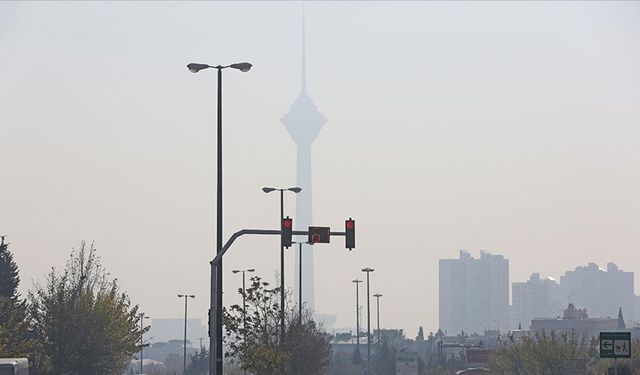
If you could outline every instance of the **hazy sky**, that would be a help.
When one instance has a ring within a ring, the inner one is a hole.
[[[314,223],[341,229],[349,215],[357,220],[357,250],[346,252],[343,239],[315,247],[316,312],[338,314],[337,327],[354,326],[354,289],[351,282],[365,265],[377,269],[371,276],[371,293],[382,293],[382,326],[405,328],[412,337],[420,324],[428,331],[437,329],[437,259],[456,257],[462,247],[477,255],[481,248],[509,258],[511,282],[526,280],[533,271],[556,277],[580,264],[615,262],[624,270],[640,272],[640,4],[636,2],[571,2],[406,2],[307,2],[308,92],[328,120],[313,146]],[[81,240],[94,241],[109,271],[152,318],[181,317],[183,306],[176,293],[196,293],[190,316],[206,319],[209,298],[209,264],[214,251],[215,141],[215,73],[190,74],[185,67],[188,62],[219,64],[248,61],[255,65],[249,73],[227,71],[224,81],[225,234],[244,227],[278,228],[278,197],[261,193],[262,185],[289,186],[295,184],[295,147],[280,120],[300,93],[301,3],[291,2],[139,2],[0,2],[0,232],[7,235],[21,272],[23,294],[53,266],[60,268]],[[230,269],[254,267],[271,282],[279,265],[278,238],[242,238],[225,258],[225,303],[237,303],[240,280]],[[287,259],[287,283],[292,284],[293,257]],[[286,212],[294,214],[294,199],[286,200]]]

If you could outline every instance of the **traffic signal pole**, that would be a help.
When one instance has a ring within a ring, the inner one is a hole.
[[[222,313],[221,299],[216,298],[222,295],[221,283],[217,280],[222,280],[221,269],[222,258],[230,248],[236,239],[244,235],[281,235],[283,230],[253,229],[244,229],[234,233],[220,249],[217,253],[214,259],[210,261],[211,271],[211,292],[209,322],[209,327],[210,341],[212,345],[210,348],[210,354],[216,357],[214,360],[216,364],[222,364],[222,347],[223,343],[221,311]],[[291,235],[304,235],[308,236],[309,231],[297,231],[293,230]],[[330,236],[345,236],[346,232],[330,232]],[[214,366],[214,372],[210,375],[222,375],[222,371],[218,371],[218,366]]]

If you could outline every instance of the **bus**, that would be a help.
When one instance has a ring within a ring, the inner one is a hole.
[[[29,375],[29,366],[28,359],[24,358],[0,358],[0,375]]]

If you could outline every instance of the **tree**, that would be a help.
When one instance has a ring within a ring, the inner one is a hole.
[[[330,336],[319,327],[314,320],[307,316],[302,325],[295,321],[289,325],[286,335],[286,339],[283,345],[290,358],[288,368],[290,374],[298,374],[321,375],[324,369],[329,368],[331,357]]]
[[[286,309],[286,323],[284,339],[280,337],[279,316],[280,312],[279,299],[280,288],[270,288],[268,283],[262,281],[260,277],[253,276],[249,287],[243,292],[242,288],[238,292],[246,298],[246,309],[238,305],[234,305],[224,311],[224,322],[226,330],[227,351],[226,356],[240,362],[242,368],[257,375],[286,374],[321,374],[329,365],[331,356],[330,337],[311,318],[308,312],[303,313],[301,326],[297,310],[289,305]]]
[[[29,296],[30,303],[29,310],[32,320],[33,328],[42,341],[42,352],[51,359],[52,373],[59,374],[110,374],[121,373],[129,362],[133,354],[139,350],[138,344],[141,332],[138,322],[138,305],[132,305],[126,293],[121,291],[116,280],[110,280],[93,246],[88,247],[83,240],[79,249],[73,251],[64,271],[60,273],[53,268],[44,285],[37,284]]]
[[[8,244],[4,242],[4,235],[2,238],[0,245],[0,298],[8,299],[13,301],[17,301],[19,297],[18,288],[20,280],[19,277],[17,264],[13,261],[13,254],[8,249]]]
[[[208,374],[209,368],[209,354],[207,350],[201,347],[200,351],[191,354],[190,362],[186,369],[185,375],[204,375]]]
[[[17,264],[14,262],[12,253],[8,250],[8,244],[4,242],[4,236],[0,244],[0,357],[30,357],[32,363],[39,362],[39,359],[32,354],[36,349],[38,345],[37,341],[29,328],[29,321],[27,313],[27,309],[25,301],[21,300],[18,290],[20,280],[19,277]]]
[[[499,349],[491,354],[489,366],[495,373],[524,374],[560,374],[565,359],[587,359],[593,356],[594,340],[588,340],[584,337],[580,338],[574,334],[564,333],[559,334],[553,331],[548,334],[543,332],[530,337],[526,336],[516,341],[508,341],[502,344]]]

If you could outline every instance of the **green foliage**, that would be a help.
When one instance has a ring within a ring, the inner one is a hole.
[[[121,292],[116,280],[110,280],[93,247],[87,247],[83,241],[80,248],[72,253],[64,272],[60,273],[53,269],[47,278],[45,285],[37,285],[29,295],[31,316],[33,329],[42,342],[42,354],[51,359],[52,372],[59,374],[120,374],[129,362],[133,353],[139,350],[138,343],[141,333],[138,323],[138,306],[132,306],[127,293]]]
[[[516,342],[505,343],[496,351],[491,354],[489,367],[496,373],[515,374],[560,374],[564,360],[573,359],[587,359],[592,355],[595,344],[594,340],[590,341],[572,334],[558,334],[552,331],[549,335],[543,332],[529,337],[523,337]]]
[[[29,357],[32,363],[42,363],[41,358],[35,354],[39,347],[39,343],[33,334],[30,329],[30,323],[27,312],[27,307],[25,301],[21,301],[17,289],[19,282],[18,269],[17,265],[13,260],[13,256],[8,249],[8,245],[3,240],[0,244],[0,357]]]
[[[18,291],[17,289],[20,281],[17,266],[13,259],[13,254],[8,249],[8,244],[4,243],[4,237],[1,244],[0,242],[0,298],[10,299],[16,301],[19,297]]]
[[[391,346],[387,336],[383,335],[381,338],[381,342],[375,345],[375,349],[372,361],[372,366],[375,374],[384,375],[391,375],[396,373],[396,356],[397,348]]]
[[[298,374],[321,375],[324,369],[328,368],[331,358],[330,336],[325,333],[321,328],[317,326],[316,322],[310,319],[305,319],[301,325],[296,321],[289,325],[286,334],[286,339],[283,346],[290,359],[288,364],[289,374]]]
[[[208,374],[209,356],[208,351],[201,347],[201,350],[192,354],[190,360],[189,364],[186,369],[185,375],[204,375]]]
[[[234,305],[224,311],[224,323],[226,331],[226,339],[227,357],[237,360],[245,370],[257,375],[306,374],[322,374],[323,369],[327,368],[331,359],[330,338],[310,317],[308,313],[304,313],[300,327],[296,308],[286,307],[285,339],[281,340],[279,327],[280,308],[279,304],[280,294],[279,288],[270,288],[268,284],[255,275],[244,293],[241,288],[238,292],[246,298],[246,309],[238,305]]]

